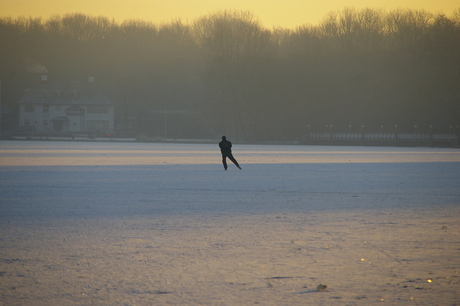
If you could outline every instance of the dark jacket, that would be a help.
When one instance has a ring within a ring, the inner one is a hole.
[[[225,139],[223,139],[219,144],[219,146],[221,150],[222,154],[229,154],[231,153],[232,143],[229,141]]]

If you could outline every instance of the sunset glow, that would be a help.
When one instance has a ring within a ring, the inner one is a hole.
[[[437,1],[425,0],[321,0],[292,0],[288,1],[276,0],[263,1],[259,0],[234,0],[230,1],[220,0],[198,0],[194,1],[184,0],[136,0],[132,1],[118,0],[113,1],[102,0],[0,0],[0,17],[41,17],[46,19],[54,15],[61,15],[69,13],[83,13],[88,15],[108,17],[120,22],[127,20],[144,20],[156,23],[167,23],[173,20],[180,20],[186,23],[192,22],[199,17],[223,9],[251,11],[267,28],[277,27],[292,28],[306,24],[316,24],[321,21],[323,17],[332,11],[337,11],[347,7],[353,7],[357,9],[367,8],[392,10],[400,8],[418,9],[436,13],[442,13],[449,15],[460,6],[457,0],[441,0]]]

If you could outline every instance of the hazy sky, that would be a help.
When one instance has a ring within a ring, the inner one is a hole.
[[[102,15],[120,21],[128,19],[138,19],[151,21],[157,24],[179,19],[186,23],[194,20],[198,17],[223,9],[232,9],[250,11],[268,28],[279,26],[289,28],[308,23],[317,24],[329,11],[336,11],[350,6],[358,9],[365,8],[383,8],[389,10],[399,8],[424,9],[431,12],[450,15],[455,9],[460,8],[460,2],[456,0],[0,0],[0,17],[9,17],[28,16],[48,18],[53,15],[71,13],[82,13],[94,16]]]

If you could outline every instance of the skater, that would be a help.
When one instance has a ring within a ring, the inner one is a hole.
[[[232,154],[231,147],[232,149],[232,144],[230,141],[226,140],[226,136],[222,136],[222,140],[219,144],[220,150],[221,148],[222,158],[222,162],[225,170],[227,170],[227,164],[226,160],[227,156],[241,171],[241,168],[238,163],[235,159]]]

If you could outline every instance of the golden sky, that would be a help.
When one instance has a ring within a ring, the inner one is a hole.
[[[399,8],[423,9],[431,12],[451,15],[454,10],[460,8],[460,2],[456,0],[0,0],[0,17],[15,17],[23,16],[41,17],[46,19],[53,15],[71,13],[82,13],[93,16],[104,16],[120,21],[131,19],[151,21],[156,24],[167,23],[173,20],[179,19],[186,23],[194,21],[198,17],[223,9],[251,11],[267,28],[278,27],[292,28],[305,24],[317,24],[328,12],[340,10],[345,7],[366,8],[382,8],[388,10]]]

